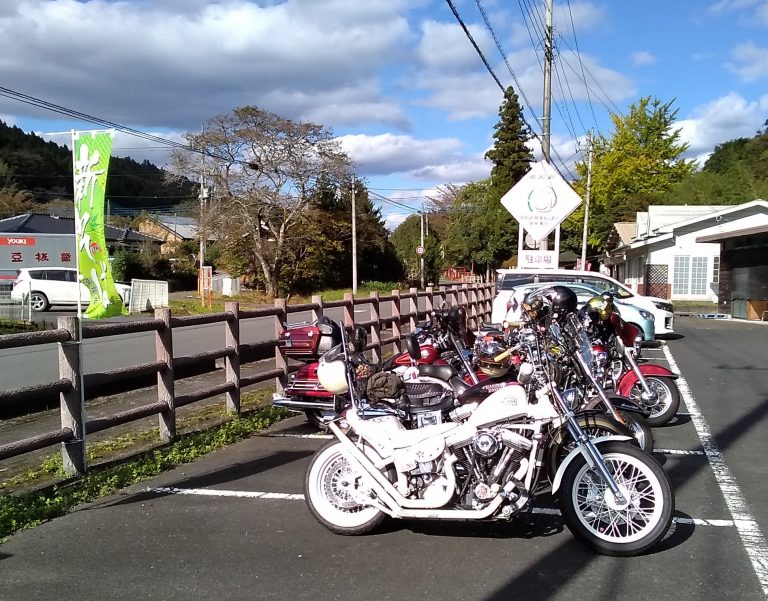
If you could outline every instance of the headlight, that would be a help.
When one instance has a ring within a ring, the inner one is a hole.
[[[657,309],[666,311],[673,312],[673,306],[671,303],[663,302],[654,302],[654,306],[655,305]]]
[[[646,320],[652,321],[656,320],[653,314],[645,310],[640,309],[642,310],[639,310],[640,315]]]

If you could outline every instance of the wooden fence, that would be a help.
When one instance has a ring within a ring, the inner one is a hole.
[[[226,302],[224,312],[192,316],[172,316],[170,309],[156,309],[154,319],[82,323],[82,338],[87,339],[155,331],[156,361],[103,372],[84,374],[81,369],[77,317],[58,317],[58,329],[0,336],[0,349],[15,348],[54,343],[59,345],[59,379],[53,382],[0,392],[0,406],[25,400],[33,401],[55,392],[60,395],[61,429],[0,445],[0,460],[60,444],[65,472],[72,474],[83,474],[87,471],[86,440],[89,434],[158,414],[160,435],[163,441],[170,441],[176,437],[176,408],[219,395],[225,395],[226,412],[240,414],[240,392],[242,388],[273,379],[280,393],[291,370],[277,340],[291,313],[310,311],[315,320],[328,308],[343,307],[343,322],[348,326],[359,325],[370,329],[368,348],[376,361],[380,360],[384,348],[391,344],[399,352],[402,338],[416,326],[417,321],[444,304],[466,306],[471,327],[475,327],[490,316],[494,290],[491,284],[420,290],[411,288],[407,294],[395,289],[386,297],[372,291],[369,297],[356,297],[346,293],[343,300],[324,302],[320,296],[313,296],[311,303],[287,306],[285,299],[275,299],[274,305],[248,310],[240,309],[238,302]],[[119,377],[140,377],[148,374],[157,375],[157,399],[151,403],[98,418],[87,419],[83,400],[85,388]],[[186,356],[174,356],[173,329],[211,323],[224,323],[226,344],[223,348]],[[192,393],[176,394],[174,373],[181,368],[190,367],[223,358],[225,382]],[[240,320],[274,317],[274,339],[246,345],[240,342]],[[274,354],[275,368],[247,377],[240,374],[240,356],[266,351]],[[371,319],[355,323],[354,306],[369,304]],[[381,303],[391,302],[391,317],[381,318]],[[391,325],[392,335],[382,340],[382,328]],[[425,310],[418,310],[418,298],[425,298]],[[402,300],[407,301],[408,311],[401,311]]]

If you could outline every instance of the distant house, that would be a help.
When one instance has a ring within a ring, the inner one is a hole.
[[[153,216],[146,215],[139,218],[138,227],[139,232],[161,239],[162,243],[160,247],[161,254],[167,255],[173,253],[182,242],[199,240],[197,219],[193,217],[177,216],[173,215]],[[208,242],[212,241],[216,238],[208,235]]]
[[[20,267],[57,267],[75,266],[75,222],[73,217],[60,217],[55,215],[31,213],[0,220],[0,271],[13,272]],[[106,225],[105,230],[105,237],[109,253],[113,254],[115,249],[121,247],[141,248],[145,244],[160,244],[160,239],[126,228],[118,228]]]
[[[717,302],[723,307],[735,301],[757,300],[765,302],[768,310],[768,286],[762,285],[766,271],[747,269],[748,265],[765,265],[768,261],[765,257],[755,264],[755,256],[741,254],[730,255],[728,266],[721,264],[721,242],[739,239],[744,248],[757,244],[750,238],[768,231],[768,201],[756,200],[739,205],[723,206],[650,206],[646,212],[638,212],[634,223],[616,223],[607,241],[603,262],[610,270],[612,276],[642,294],[682,301]],[[760,253],[765,253],[765,246],[761,246]]]

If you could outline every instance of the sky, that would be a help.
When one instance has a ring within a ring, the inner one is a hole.
[[[0,87],[176,141],[183,141],[184,132],[197,132],[208,119],[244,105],[255,105],[288,118],[319,123],[332,129],[355,164],[355,171],[374,192],[416,210],[445,184],[460,184],[488,177],[491,165],[483,156],[491,146],[503,93],[469,41],[446,0],[17,0],[0,2]],[[554,45],[552,124],[552,161],[566,178],[573,174],[573,162],[584,159],[588,131],[612,135],[611,114],[626,115],[631,104],[648,95],[673,104],[688,157],[703,162],[718,144],[740,137],[752,137],[768,119],[768,0],[645,0],[641,3],[609,0],[554,0]],[[454,5],[503,87],[513,84],[533,132],[542,133],[544,0],[453,0]],[[0,119],[65,145],[68,130],[95,127],[0,95]],[[113,154],[165,165],[170,148],[117,132]],[[379,204],[390,228],[410,214],[404,207],[383,201]],[[537,157],[541,156],[537,140],[531,143]]]

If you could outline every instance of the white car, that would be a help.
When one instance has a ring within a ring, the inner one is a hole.
[[[523,319],[522,303],[526,295],[531,291],[553,285],[565,285],[576,293],[579,308],[583,307],[590,299],[600,295],[604,291],[591,285],[583,283],[555,282],[528,284],[520,285],[514,291],[508,303],[510,308],[505,317],[506,322],[517,322]],[[653,341],[655,332],[655,319],[652,313],[624,300],[616,298],[614,301],[620,315],[625,322],[634,324],[640,329],[644,341]]]
[[[78,278],[76,269],[60,267],[49,268],[22,268],[18,270],[11,294],[12,299],[19,302],[25,302],[28,294],[30,296],[31,307],[33,311],[39,312],[48,310],[52,305],[78,305]],[[125,305],[129,304],[131,287],[117,282],[115,286]],[[81,306],[87,306],[90,301],[90,292],[84,284],[80,284],[80,296]]]
[[[568,283],[584,283],[604,291],[611,291],[618,300],[628,302],[653,314],[655,327],[655,336],[673,333],[674,318],[673,305],[669,300],[636,294],[626,286],[611,278],[598,272],[557,269],[538,270],[532,269],[498,269],[497,292],[492,304],[491,324],[499,324],[503,322],[510,307],[511,299],[514,289],[525,284],[549,282]]]

